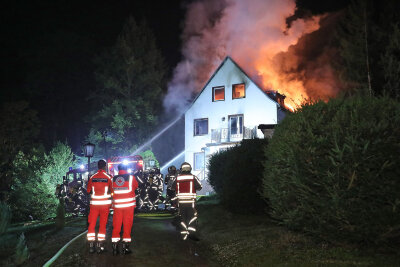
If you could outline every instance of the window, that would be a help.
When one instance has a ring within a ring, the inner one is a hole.
[[[208,133],[208,119],[195,119],[194,122],[194,135],[196,136],[203,135],[207,135]]]
[[[204,168],[204,152],[200,152],[198,153],[194,153],[194,170],[196,171],[203,170]]]
[[[243,135],[243,115],[232,115],[234,116],[229,116],[229,120],[230,136],[234,138],[237,137],[241,137],[239,136]]]
[[[241,84],[234,84],[232,87],[232,99],[245,98],[245,84],[243,83]]]
[[[219,86],[217,87],[213,87],[213,102],[220,101],[224,101],[225,99],[225,87],[223,86]]]

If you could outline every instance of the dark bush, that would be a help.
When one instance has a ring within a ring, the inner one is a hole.
[[[240,146],[233,147],[226,151],[218,153],[212,156],[209,163],[209,182],[219,196],[222,205],[223,205],[231,211],[239,213],[258,213],[263,212],[266,206],[264,201],[261,197],[259,192],[262,186],[263,164],[265,158],[263,150],[267,144],[267,140],[261,139],[253,139],[251,140],[243,140]]]
[[[321,102],[304,105],[301,109],[290,115],[277,127],[273,137],[265,151],[268,156],[265,166],[263,185],[263,195],[269,202],[272,216],[293,229],[303,230],[329,240],[374,244],[381,244],[387,242],[400,241],[400,193],[400,103],[387,98],[357,98],[335,99],[327,103]]]
[[[60,230],[60,229],[64,228],[65,224],[65,209],[64,207],[65,203],[63,198],[61,198],[60,200],[59,198],[59,203],[57,209],[55,223],[56,229]]]

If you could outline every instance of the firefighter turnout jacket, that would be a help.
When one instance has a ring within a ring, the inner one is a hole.
[[[200,180],[195,175],[191,174],[180,174],[176,179],[174,183],[175,184],[176,194],[179,203],[194,203],[196,198],[196,191],[201,190],[202,186]]]
[[[87,191],[90,195],[91,192],[90,211],[88,218],[88,224],[89,222],[87,238],[90,242],[96,240],[95,229],[97,219],[100,215],[100,220],[99,231],[97,236],[97,240],[101,241],[105,240],[106,228],[106,224],[108,219],[109,211],[111,204],[111,197],[112,183],[111,176],[108,175],[105,170],[100,169],[93,175],[90,178],[87,185]]]

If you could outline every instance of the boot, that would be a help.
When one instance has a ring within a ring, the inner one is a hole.
[[[98,241],[97,244],[97,253],[99,254],[105,252],[104,241]]]
[[[128,242],[123,242],[122,245],[122,254],[124,255],[132,253],[132,252],[129,247],[130,243]]]
[[[89,253],[93,254],[95,251],[95,246],[94,242],[89,242]]]
[[[113,256],[115,256],[119,254],[118,246],[119,242],[113,242],[112,245],[113,252]]]

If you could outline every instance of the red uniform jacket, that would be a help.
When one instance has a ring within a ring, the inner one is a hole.
[[[114,208],[123,208],[127,207],[136,206],[135,191],[138,187],[138,183],[135,176],[127,174],[126,171],[119,171],[119,174],[113,177],[113,184],[112,182],[113,190]]]
[[[202,186],[201,187],[201,183],[199,180],[195,175],[189,174],[183,174],[178,176],[175,182],[176,184],[176,195],[180,203],[194,203],[194,202],[196,198],[196,190],[201,190]]]
[[[107,174],[105,170],[99,169],[98,172],[91,176],[88,182],[87,188],[87,192],[92,194],[91,200],[90,203],[92,205],[111,205],[111,197],[110,193],[112,189],[112,180],[111,176]]]

